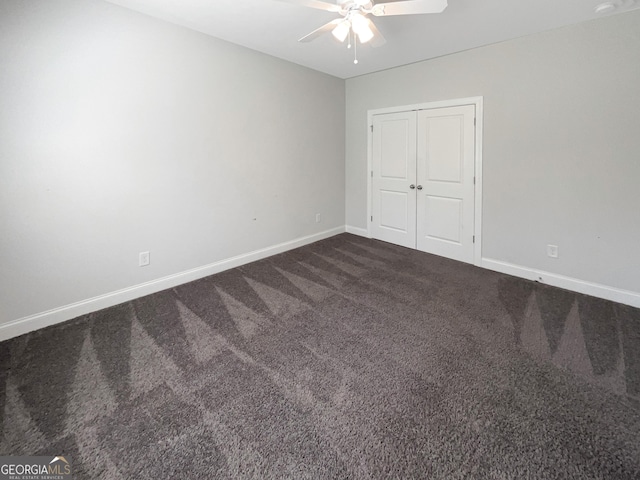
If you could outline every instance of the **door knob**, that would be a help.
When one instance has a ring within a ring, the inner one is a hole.
[[[411,184],[409,188],[411,189],[415,189],[415,185],[413,184]]]
[[[422,185],[418,185],[417,188],[418,190],[422,190],[423,189]]]

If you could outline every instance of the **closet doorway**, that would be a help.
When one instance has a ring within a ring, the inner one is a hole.
[[[404,107],[369,112],[370,127],[369,156],[370,175],[369,190],[369,230],[371,237],[399,245],[473,264],[480,263],[481,162],[482,98],[474,98]]]

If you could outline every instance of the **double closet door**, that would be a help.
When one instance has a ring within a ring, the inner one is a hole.
[[[474,262],[474,225],[475,105],[460,106],[374,115],[372,139],[372,214],[370,231],[373,238],[470,263]]]

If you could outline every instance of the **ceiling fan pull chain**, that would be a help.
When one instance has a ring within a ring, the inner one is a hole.
[[[350,27],[348,35],[348,43],[347,48],[350,49],[351,49],[351,41],[352,31]]]
[[[357,46],[358,40],[356,36],[354,34],[354,64],[358,64],[357,53]]]

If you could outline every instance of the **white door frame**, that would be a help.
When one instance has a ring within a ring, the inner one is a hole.
[[[474,231],[475,239],[473,264],[480,267],[482,263],[482,151],[483,129],[483,96],[439,101],[387,108],[368,110],[367,115],[367,179],[367,236],[371,239],[372,191],[372,170],[373,160],[372,156],[373,144],[373,116],[382,114],[450,107],[469,105],[474,105],[476,114],[475,135],[475,162]]]

